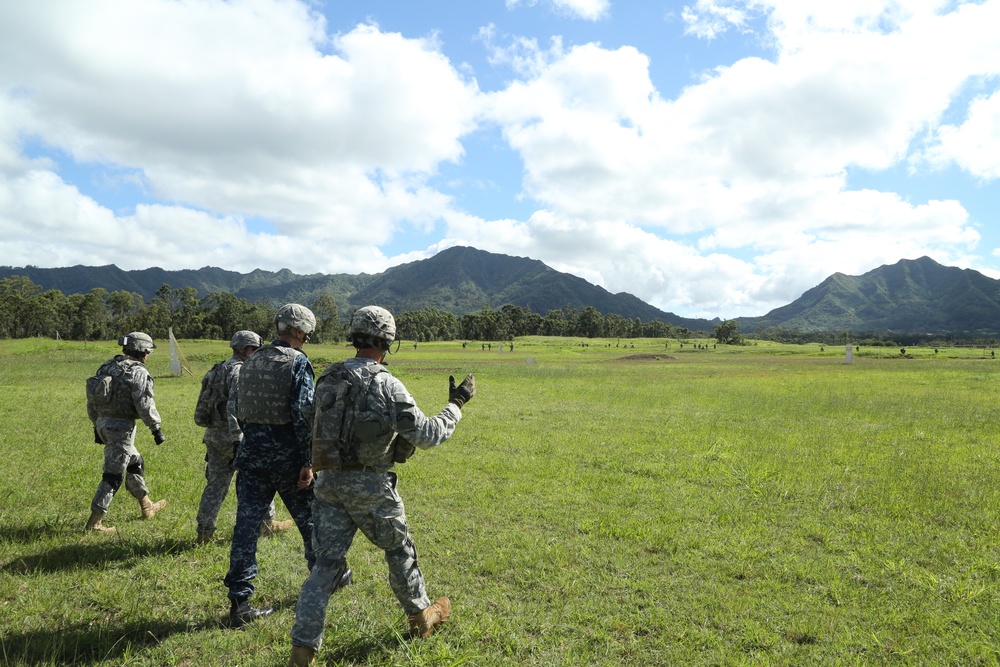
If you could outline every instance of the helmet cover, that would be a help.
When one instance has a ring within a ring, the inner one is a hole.
[[[147,354],[157,347],[151,337],[146,333],[137,331],[138,332],[132,332],[120,338],[118,342],[122,346],[124,351],[141,354]]]
[[[254,332],[249,330],[240,330],[235,333],[232,338],[230,343],[230,347],[235,350],[239,350],[248,347],[260,348],[262,345],[262,340],[260,336]]]
[[[289,327],[293,327],[308,335],[314,332],[316,325],[316,320],[312,311],[305,306],[295,303],[291,303],[283,305],[277,312],[274,320],[278,333],[285,333]]]
[[[383,341],[388,344],[395,340],[396,332],[396,326],[392,314],[386,309],[376,306],[366,306],[356,311],[352,318],[350,329],[350,336],[360,335]]]

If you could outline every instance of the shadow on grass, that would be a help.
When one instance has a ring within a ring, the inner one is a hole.
[[[348,665],[354,664],[363,665],[378,661],[380,656],[394,654],[404,641],[404,636],[390,631],[377,636],[360,637],[345,643],[333,639],[324,644],[317,656],[317,663],[323,665],[327,664]]]
[[[84,536],[79,543],[48,549],[36,554],[19,556],[0,566],[0,571],[12,575],[20,575],[44,573],[53,573],[66,570],[91,568],[99,569],[112,562],[117,564],[135,562],[148,557],[170,555],[193,549],[197,546],[190,540],[165,539],[159,542],[149,543],[130,541],[117,536],[102,535],[92,540],[90,536]],[[0,527],[0,535],[5,534],[5,528]]]
[[[206,619],[200,622],[151,622],[138,621],[117,626],[108,626],[92,623],[63,626],[55,630],[42,630],[20,633],[9,633],[0,637],[0,656],[5,662],[32,665],[66,665],[93,662],[108,662],[119,665],[123,656],[134,654],[137,649],[155,645],[176,633],[215,629],[219,627],[218,621]]]

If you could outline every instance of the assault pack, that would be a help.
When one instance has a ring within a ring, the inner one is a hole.
[[[312,463],[314,470],[335,469],[358,463],[358,443],[376,439],[381,429],[377,422],[359,422],[359,416],[366,411],[368,390],[374,378],[380,373],[388,371],[382,364],[366,364],[353,372],[341,361],[328,366],[317,381],[315,389],[315,415],[313,425],[312,452]]]
[[[133,403],[130,388],[125,376],[132,366],[141,365],[141,362],[128,358],[123,355],[118,355],[102,365],[94,375],[86,380],[86,393],[88,405],[88,413],[92,412],[97,415],[126,418],[136,418],[138,414]]]
[[[194,411],[194,421],[199,427],[214,428],[220,428],[228,425],[227,411],[229,374],[225,360],[214,365],[205,375],[202,380],[201,388]]]

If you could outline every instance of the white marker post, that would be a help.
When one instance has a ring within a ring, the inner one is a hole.
[[[852,344],[848,343],[845,347],[845,364],[853,364],[853,348]]]

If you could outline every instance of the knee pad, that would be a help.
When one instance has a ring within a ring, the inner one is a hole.
[[[109,485],[112,489],[113,494],[117,492],[124,480],[124,475],[112,473],[104,473],[102,476],[103,481]]]
[[[131,474],[139,476],[143,476],[144,472],[144,460],[140,454],[135,462],[126,467],[127,472]]]

